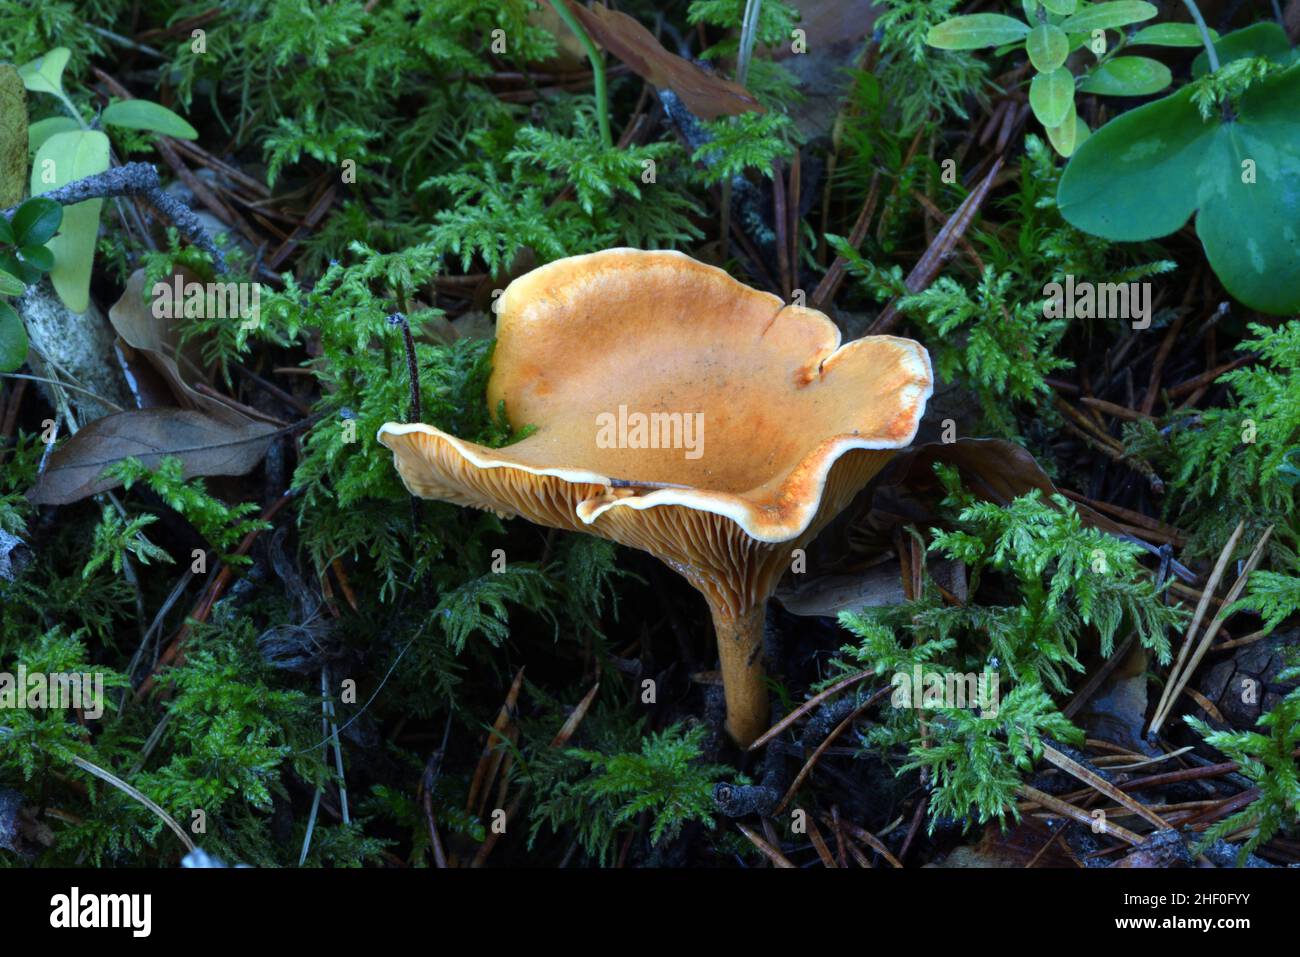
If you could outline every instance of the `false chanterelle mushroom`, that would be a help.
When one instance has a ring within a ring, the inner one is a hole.
[[[745,747],[765,729],[769,713],[762,658],[764,606],[796,549],[807,543],[915,434],[933,383],[928,353],[915,341],[885,336],[862,338],[841,346],[839,329],[823,314],[747,287],[723,271],[678,253],[614,249],[552,262],[513,281],[499,299],[496,352],[487,398],[494,409],[502,399],[511,423],[536,427],[524,440],[497,450],[467,442],[425,424],[385,424],[377,439],[393,450],[396,467],[412,494],[526,518],[541,525],[596,534],[655,555],[691,582],[707,600],[715,626],[731,737]]]

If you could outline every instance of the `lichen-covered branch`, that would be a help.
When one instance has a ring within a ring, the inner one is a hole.
[[[225,273],[226,265],[223,253],[203,226],[198,216],[184,203],[164,191],[156,169],[148,163],[133,162],[76,180],[40,195],[66,206],[92,199],[131,196],[142,198],[173,224],[189,241],[211,255],[217,271]],[[2,216],[11,220],[18,206],[3,210]]]

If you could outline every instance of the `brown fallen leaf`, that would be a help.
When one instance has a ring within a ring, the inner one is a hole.
[[[106,467],[132,455],[150,468],[156,468],[164,456],[176,456],[184,462],[184,477],[246,474],[260,462],[277,430],[269,424],[249,421],[234,424],[193,410],[158,408],[121,412],[95,420],[72,436],[64,445],[50,455],[48,465],[27,497],[36,505],[66,505],[122,484],[102,475]]]
[[[924,865],[929,868],[1067,868],[1080,866],[1061,843],[1054,840],[1052,831],[1036,820],[1024,819],[1005,828],[997,824],[986,825],[977,843],[957,846],[946,856]]]
[[[842,611],[856,611],[869,607],[885,607],[903,604],[905,597],[897,562],[884,562],[858,572],[835,574],[813,574],[806,576],[788,576],[778,588],[775,597],[788,612],[803,617],[834,617]],[[927,564],[927,569],[933,578],[951,593],[965,592],[965,574],[959,563],[940,558],[932,558]]]
[[[213,418],[235,426],[251,421],[246,415],[214,397],[197,391],[190,383],[197,382],[209,384],[196,350],[181,347],[176,326],[172,320],[155,315],[151,299],[144,296],[145,271],[139,268],[129,277],[122,295],[109,311],[109,319],[121,340],[143,357],[166,382],[177,404],[183,408],[202,412]],[[173,281],[167,281],[165,293],[160,291],[160,298],[169,302],[175,298]],[[173,302],[163,314],[179,315],[183,305]],[[197,281],[197,277],[183,269],[178,272],[184,282]]]
[[[766,112],[755,97],[742,85],[705,71],[693,63],[666,50],[648,29],[628,15],[599,6],[587,8],[570,0],[563,0],[593,40],[654,86],[671,88],[695,115],[705,119],[748,112]]]
[[[902,453],[882,472],[881,485],[900,484],[915,493],[929,489],[938,492],[938,481],[933,472],[933,463],[940,462],[954,466],[960,471],[964,486],[977,497],[1001,505],[1007,505],[1015,498],[1037,489],[1046,497],[1059,494],[1059,490],[1037,463],[1033,455],[1015,443],[999,439],[960,438],[950,443],[927,443]],[[1104,515],[1079,502],[1073,502],[1074,508],[1088,525],[1113,534],[1123,534],[1123,529]]]

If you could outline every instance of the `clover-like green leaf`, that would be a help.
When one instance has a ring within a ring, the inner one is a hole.
[[[1116,0],[1112,2],[1094,4],[1068,17],[1060,26],[1069,33],[1089,33],[1098,29],[1114,29],[1153,18],[1159,12],[1154,5],[1140,0]]]
[[[22,320],[8,303],[0,301],[0,372],[12,372],[21,367],[26,360],[28,349],[28,337]]]
[[[1264,57],[1276,63],[1287,64],[1293,62],[1293,52],[1285,32],[1278,24],[1271,22],[1260,22],[1228,34],[1214,44],[1221,66],[1238,59],[1249,57]],[[1192,63],[1192,77],[1202,77],[1209,71],[1208,55],[1202,51]]]
[[[1079,85],[1080,92],[1116,96],[1143,96],[1158,92],[1172,85],[1172,74],[1168,67],[1159,61],[1145,57],[1130,56],[1115,58],[1102,63]]]
[[[1257,83],[1243,94],[1231,121],[1217,115],[1203,121],[1188,88],[1124,114],[1105,125],[1080,146],[1063,173],[1058,189],[1058,206],[1065,219],[1077,228],[1113,241],[1142,241],[1162,237],[1179,229],[1196,213],[1196,230],[1211,266],[1229,293],[1248,306],[1268,313],[1287,314],[1300,310],[1300,156],[1300,115],[1293,107],[1300,99],[1300,66],[1293,66]]]
[[[1028,25],[1022,21],[1005,15],[988,13],[954,17],[932,27],[927,37],[927,43],[932,47],[949,50],[967,50],[994,47],[1024,39],[1029,31]]]
[[[1059,126],[1074,107],[1074,78],[1068,69],[1061,67],[1049,73],[1040,73],[1034,76],[1030,86],[1029,101],[1035,116],[1043,126],[1049,128]]]
[[[1039,73],[1050,73],[1063,65],[1068,55],[1070,47],[1068,37],[1060,28],[1050,24],[1040,24],[1032,29],[1026,38],[1026,51],[1033,66]]]

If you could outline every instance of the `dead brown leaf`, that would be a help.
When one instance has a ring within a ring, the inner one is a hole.
[[[145,271],[139,268],[130,276],[122,295],[109,311],[109,319],[118,335],[127,346],[146,359],[167,384],[177,404],[182,408],[203,412],[209,416],[232,425],[240,425],[250,421],[247,416],[216,398],[196,391],[190,383],[207,379],[200,365],[197,351],[181,347],[177,330],[173,321],[155,314],[151,299],[144,296]],[[160,292],[160,299],[174,300],[174,285],[169,280],[166,284],[166,292]],[[185,271],[180,271],[183,282],[197,281],[197,277]],[[171,302],[170,315],[178,315],[183,304]]]
[[[599,6],[588,9],[580,4],[564,0],[591,38],[654,86],[671,88],[695,115],[707,120],[751,111],[766,112],[746,87],[705,71],[693,63],[666,50],[648,29],[628,15]]]
[[[265,423],[247,421],[231,423],[194,410],[158,408],[121,412],[95,420],[72,436],[64,445],[51,454],[47,467],[27,496],[36,505],[66,505],[122,484],[101,475],[108,466],[132,456],[154,469],[166,455],[179,457],[184,463],[184,476],[242,475],[252,470],[263,457],[277,429]]]
[[[934,463],[939,462],[954,466],[960,471],[964,487],[980,498],[1004,506],[1016,498],[1037,488],[1045,497],[1059,494],[1059,490],[1028,451],[1012,442],[999,439],[960,438],[950,443],[926,443],[900,454],[887,468],[881,483],[905,485],[912,493],[938,490],[938,481],[933,471]],[[1074,507],[1087,524],[1112,534],[1123,534],[1123,529],[1105,516],[1081,503],[1075,502]]]

